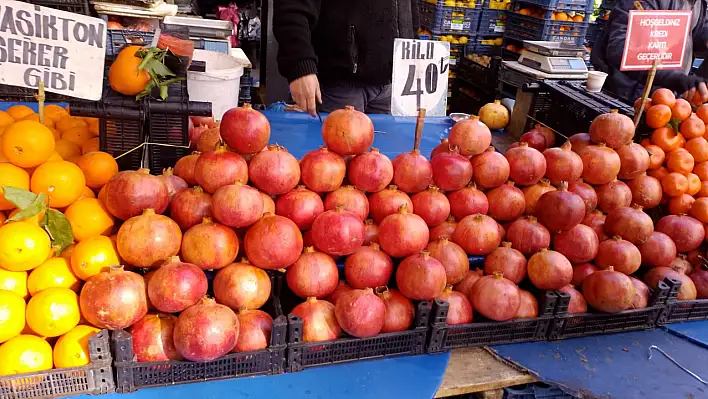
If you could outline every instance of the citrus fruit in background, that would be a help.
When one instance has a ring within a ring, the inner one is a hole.
[[[58,161],[62,161],[63,159],[63,157],[56,151],[54,151],[47,160],[47,162]]]
[[[93,236],[102,235],[110,235],[114,225],[114,219],[102,203],[98,199],[90,198],[86,198],[77,201],[72,204],[66,209],[65,214],[71,225],[75,240],[80,242]]]
[[[11,115],[4,111],[0,111],[0,127],[5,127],[15,122],[14,118]]]
[[[120,265],[116,244],[109,237],[103,236],[94,236],[77,243],[72,250],[71,261],[71,267],[73,271],[80,279],[85,280],[103,271],[108,271],[111,265]]]
[[[45,339],[32,335],[19,335],[1,345],[0,346],[0,376],[4,376],[16,374],[48,370],[52,369],[52,349],[49,343]]]
[[[26,310],[25,300],[17,294],[11,291],[0,290],[0,343],[7,341],[21,333],[25,325],[25,308]],[[0,357],[0,365],[4,362]]]
[[[17,166],[24,168],[36,167],[46,161],[54,150],[55,146],[55,140],[51,130],[39,122],[31,121],[19,121],[6,128],[2,136],[0,136],[0,149],[8,160]]]
[[[21,222],[28,223],[38,226],[45,213],[44,211],[43,211],[38,214],[33,216],[31,216],[25,219],[21,220]],[[9,215],[8,214],[8,219],[13,217],[22,210],[18,209],[14,209],[16,210],[11,211]],[[15,223],[13,222],[7,222],[10,223]]]
[[[0,225],[1,225],[5,223],[7,219],[6,215],[1,211],[0,212]]]
[[[80,196],[77,200],[77,201],[81,199],[88,198],[96,198],[96,194],[94,193],[92,189],[87,186],[85,186]]]
[[[63,140],[67,140],[72,142],[80,147],[88,140],[93,137],[89,132],[87,127],[75,127],[67,130],[62,131],[61,136]]]
[[[5,199],[4,196],[2,186],[8,186],[25,190],[29,190],[30,176],[25,170],[10,163],[0,163],[0,211],[15,209],[15,205]]]
[[[55,140],[55,142],[61,139],[61,133],[55,128],[50,128],[50,130],[52,133]]]
[[[53,208],[62,208],[68,206],[79,198],[86,184],[84,175],[80,168],[74,164],[68,161],[56,161],[45,163],[38,167],[32,175],[31,182],[31,191],[36,194],[45,193],[49,198],[49,206]]]
[[[62,107],[55,104],[49,104],[44,106],[44,113],[45,119],[51,119],[55,124],[61,120],[64,116],[69,116],[69,113]]]
[[[97,118],[84,118],[85,122],[87,123],[89,132],[95,137],[99,137],[99,119]]]
[[[100,141],[98,137],[93,137],[88,140],[82,144],[81,148],[82,152],[82,154],[86,154],[92,152],[98,152],[100,149]]]
[[[64,259],[66,259],[69,263],[70,266],[71,262],[71,258],[75,244],[71,244],[63,250],[59,256]],[[73,268],[72,271],[73,273]]]
[[[61,156],[62,160],[81,155],[81,147],[73,142],[71,141],[61,139],[63,140],[56,141],[55,146],[55,151]]]
[[[35,224],[22,221],[23,222],[8,223],[0,227],[0,267],[10,271],[25,271],[33,269],[43,263],[49,256],[51,248],[50,238],[44,230]]]
[[[28,120],[33,121],[40,122],[40,118],[38,114],[33,113],[21,119],[22,120]],[[48,118],[45,115],[45,118],[43,124],[49,128],[54,128],[55,124],[53,120]]]
[[[14,105],[9,108],[5,111],[16,121],[18,121],[29,115],[33,114],[35,112],[30,107],[23,105]]]
[[[100,331],[100,329],[85,325],[79,325],[74,328],[59,338],[55,344],[53,354],[54,364],[56,368],[68,368],[85,366],[90,363],[89,338]]]
[[[114,175],[118,173],[118,165],[114,158],[110,154],[103,152],[91,152],[80,157],[77,162],[77,166],[83,171],[86,181],[86,185],[94,189],[102,188]]]
[[[26,321],[28,326],[39,335],[47,337],[56,337],[65,334],[78,325],[81,316],[79,309],[78,296],[72,289],[52,287],[41,291],[37,293],[31,298],[27,304],[26,315]]]
[[[61,117],[59,121],[55,124],[56,129],[62,132],[66,131],[72,128],[81,127],[86,128],[88,127],[87,123],[83,119],[67,115],[62,117]]]
[[[80,280],[73,272],[70,266],[70,261],[62,257],[57,257],[48,260],[38,267],[31,271],[27,280],[27,287],[29,294],[33,296],[42,291],[49,288],[68,288],[77,293],[80,285]]]
[[[19,272],[8,271],[0,268],[0,290],[4,290],[13,292],[23,298],[26,298],[28,295],[27,280],[27,272],[23,271]]]
[[[142,48],[138,46],[128,46],[121,50],[115,60],[111,65],[108,74],[109,82],[112,89],[119,93],[131,96],[136,95],[145,89],[150,80],[150,77],[146,70],[139,70],[138,67],[143,60],[135,56],[136,52]]]

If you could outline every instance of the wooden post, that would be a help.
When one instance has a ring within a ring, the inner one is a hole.
[[[641,99],[640,106],[639,110],[635,110],[634,125],[636,129],[640,120],[650,93],[656,73],[659,61],[660,60],[655,60],[649,73]]]
[[[36,97],[38,101],[38,110],[40,124],[44,122],[44,109],[45,95],[44,84],[42,80],[40,80],[38,86],[38,93]]]
[[[422,134],[426,112],[426,108],[419,108],[416,124],[415,136],[414,147],[414,151],[419,151],[421,139],[422,139]]]

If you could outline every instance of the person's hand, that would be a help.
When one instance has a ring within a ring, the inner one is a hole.
[[[290,88],[291,94],[298,107],[313,116],[316,116],[316,108],[318,103],[322,104],[319,82],[315,73],[298,78],[290,83]]]
[[[683,93],[682,97],[689,102],[693,103],[694,96],[698,93],[703,103],[708,102],[708,87],[705,82],[701,82],[696,86]]]

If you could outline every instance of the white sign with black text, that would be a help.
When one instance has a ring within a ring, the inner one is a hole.
[[[89,100],[100,100],[103,84],[106,37],[106,23],[100,19],[11,0],[1,0],[0,5],[0,84],[17,86],[36,89],[41,79],[48,92]]]
[[[427,116],[445,116],[446,112],[448,89],[448,76],[450,60],[450,44],[446,42],[408,39],[395,39],[393,57],[392,96],[392,102],[391,111],[394,116],[417,116],[419,108],[425,108]]]

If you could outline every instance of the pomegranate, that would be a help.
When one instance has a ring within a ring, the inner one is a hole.
[[[532,216],[526,216],[514,221],[507,230],[506,240],[512,243],[512,248],[518,250],[526,256],[532,255],[543,248],[548,248],[551,243],[551,239],[550,232]]]
[[[382,248],[386,253],[395,258],[403,258],[414,254],[423,250],[429,241],[429,230],[423,219],[419,216],[408,212],[407,206],[404,204],[399,209],[397,213],[388,216],[379,224],[379,242]]]
[[[207,277],[199,267],[193,264],[180,262],[179,257],[174,256],[162,266],[156,270],[147,286],[147,292],[150,303],[159,311],[169,313],[178,313],[195,304],[207,293],[208,285]]]
[[[155,213],[162,214],[166,209],[169,203],[169,195],[167,187],[161,178],[149,174],[149,170],[145,169],[141,169],[138,171],[123,171],[118,173],[111,178],[104,187],[105,193],[104,204],[110,213],[117,218],[123,220],[127,220],[142,213],[147,209],[153,209]]]
[[[570,141],[572,145],[572,151],[573,151],[579,154],[584,149],[588,146],[592,144],[592,142],[589,134],[585,133],[579,133],[569,137],[568,141]]]
[[[625,274],[615,271],[613,267],[609,266],[607,270],[600,270],[588,276],[583,280],[582,287],[583,294],[588,304],[598,311],[609,313],[615,313],[629,309],[633,303],[636,293],[636,289],[630,278]]]
[[[694,269],[693,265],[688,261],[686,255],[680,254],[670,263],[669,267],[673,270],[683,274],[688,275],[692,274]]]
[[[447,279],[445,269],[441,262],[431,256],[429,252],[425,251],[420,253],[412,255],[404,259],[399,265],[396,271],[396,280],[398,288],[403,295],[412,300],[432,300],[442,293],[446,285]]]
[[[197,161],[200,156],[200,152],[194,152],[190,155],[188,155],[181,158],[175,163],[174,170],[174,174],[179,177],[183,179],[189,186],[193,186],[198,184],[194,176],[194,169]]]
[[[588,263],[582,263],[584,264],[573,265],[573,278],[571,284],[576,286],[580,286],[585,278],[589,275],[599,270],[597,267],[592,264]]]
[[[196,126],[204,125],[210,128],[218,127],[219,123],[215,122],[213,116],[209,117],[200,117],[190,116],[192,123]]]
[[[592,122],[589,129],[589,134],[592,140],[597,143],[603,143],[612,148],[619,148],[630,143],[634,135],[635,128],[632,119],[625,115],[619,114],[617,110],[611,110],[611,112],[602,114],[596,117]]]
[[[184,231],[185,231],[198,224],[206,217],[212,217],[212,196],[204,191],[199,185],[192,188],[178,193],[170,203],[170,216],[178,225]]]
[[[498,224],[490,217],[485,215],[477,214],[468,216],[460,221],[453,235],[453,241],[459,245],[470,255],[484,255],[488,254],[498,247],[502,240]]]
[[[190,147],[195,148],[197,143],[204,132],[211,128],[206,125],[199,125],[197,126],[192,126],[192,127],[189,131],[189,139]],[[190,125],[192,122],[190,118],[190,120]]]
[[[362,245],[367,246],[373,243],[378,243],[378,230],[379,232],[378,226],[374,223],[372,219],[366,219],[364,222],[364,239]]]
[[[247,259],[245,259],[238,263],[234,263],[219,270],[213,280],[213,289],[215,298],[220,303],[227,306],[232,309],[238,310],[243,308],[248,309],[258,309],[266,303],[271,293],[271,280],[265,271],[250,264]]]
[[[648,286],[640,280],[630,276],[629,277],[633,284],[635,288],[635,295],[633,300],[630,306],[630,309],[642,309],[648,306],[651,293]]]
[[[79,299],[81,314],[89,323],[99,328],[112,330],[128,328],[147,314],[147,304],[145,283],[142,277],[135,273],[123,270],[123,266],[110,266],[109,271],[102,272],[89,278],[82,287]]]
[[[472,270],[468,270],[464,277],[462,281],[454,286],[454,290],[462,293],[469,298],[470,291],[474,285],[480,278],[484,276],[483,271],[479,269]]]
[[[234,149],[239,153],[246,154],[254,153],[259,151],[266,146],[270,137],[270,125],[266,117],[261,113],[251,108],[251,105],[246,103],[242,107],[229,109],[222,117],[221,123],[219,128],[220,134],[228,146]]]
[[[583,224],[578,224],[569,230],[560,232],[553,237],[553,245],[554,249],[564,255],[571,263],[582,263],[592,261],[597,255],[600,243],[596,233],[592,228]]]
[[[332,304],[336,304],[337,301],[341,295],[342,294],[349,291],[353,289],[351,286],[349,286],[345,280],[340,280],[337,286],[333,292],[326,298],[326,301],[330,302]]]
[[[276,269],[285,268],[293,264],[298,258],[303,249],[303,238],[299,229],[291,220],[281,216],[266,214],[247,230],[244,240],[244,246],[247,257],[255,266],[265,269]]]
[[[475,183],[472,183],[466,187],[459,190],[448,193],[447,197],[449,201],[450,211],[455,218],[460,220],[467,216],[477,214],[487,214],[489,207],[489,203],[486,195],[476,187]]]
[[[227,226],[238,228],[250,226],[259,220],[263,214],[263,200],[258,190],[252,187],[246,185],[241,180],[221,187],[213,193],[212,202],[212,210],[215,218],[221,223]]]
[[[659,220],[655,227],[656,231],[661,232],[667,235],[672,239],[676,246],[677,251],[681,253],[689,252],[699,247],[705,238],[705,231],[701,223],[697,220],[689,216],[683,215],[668,215]]]
[[[382,190],[390,184],[393,178],[394,172],[393,165],[390,159],[385,155],[380,153],[378,149],[373,148],[368,152],[357,156],[349,162],[347,176],[350,182],[358,189],[367,192],[377,192]]]
[[[303,241],[304,247],[315,247],[314,242],[312,238],[312,233],[311,231],[307,231],[307,232],[302,233],[303,237]]]
[[[316,342],[333,340],[339,338],[342,330],[337,320],[335,313],[335,307],[332,303],[314,298],[307,298],[306,301],[298,305],[292,310],[291,315],[301,318],[303,322],[302,333],[302,338],[303,342]]]
[[[650,216],[643,212],[641,206],[635,205],[632,207],[625,207],[614,209],[608,213],[605,224],[605,230],[607,234],[619,236],[632,243],[638,245],[643,243],[648,240],[654,230],[653,222]]]
[[[142,215],[128,219],[119,229],[116,241],[119,254],[129,265],[140,267],[151,267],[158,266],[169,258],[178,254],[180,250],[182,235],[180,228],[172,219],[162,215],[158,215],[151,209],[146,209]]]
[[[177,317],[169,314],[160,313],[158,314],[147,314],[141,319],[131,326],[128,331],[131,335],[133,352],[138,362],[168,361],[171,360],[183,360],[182,356],[176,351],[173,341],[173,332]]]
[[[626,183],[632,194],[632,203],[636,204],[646,209],[650,209],[659,205],[663,194],[661,183],[657,178],[642,173]]]
[[[301,176],[303,183],[311,190],[318,193],[333,191],[341,186],[346,173],[346,165],[344,159],[335,153],[330,151],[325,147],[320,147],[320,149],[309,152],[300,160]]]
[[[581,177],[583,169],[583,163],[581,157],[570,149],[573,147],[570,141],[566,141],[561,147],[551,148],[544,151],[543,155],[546,160],[547,167],[545,176],[549,179],[552,184],[558,184],[563,181],[572,182],[576,181]]]
[[[430,242],[426,248],[430,255],[441,263],[445,269],[447,280],[447,284],[453,285],[462,281],[469,269],[469,260],[467,255],[463,249],[458,245],[452,242],[447,238],[443,237],[438,240]]]
[[[430,159],[434,158],[437,155],[444,152],[449,152],[451,148],[448,138],[443,138],[438,146],[437,146],[432,150],[430,155]]]
[[[167,188],[168,196],[170,202],[172,201],[176,194],[187,189],[188,185],[183,179],[175,175],[173,168],[168,168],[163,170],[163,174],[160,176],[158,176],[163,182]]]
[[[517,312],[513,318],[516,319],[534,318],[538,317],[538,303],[534,295],[527,291],[523,290],[519,290],[520,298],[520,306]]]
[[[602,269],[606,269],[610,266],[614,266],[614,270],[628,275],[633,273],[638,270],[641,264],[641,254],[638,248],[628,241],[624,240],[619,236],[614,236],[613,238],[600,243],[597,255],[594,261],[596,266]]]
[[[195,146],[198,152],[205,152],[212,151],[217,148],[220,144],[222,139],[220,133],[219,128],[217,127],[215,128],[211,128],[204,131],[202,133],[196,142]]]
[[[541,249],[540,251],[530,257],[527,266],[527,270],[529,278],[533,285],[540,289],[553,290],[558,289],[570,283],[573,277],[573,270],[572,266],[566,257],[560,253],[555,251],[545,249]]]
[[[455,123],[450,131],[448,139],[451,145],[459,148],[460,154],[467,157],[476,155],[485,151],[491,144],[492,136],[489,128],[476,117],[472,116],[471,118],[465,120],[461,120]]]
[[[518,188],[514,186],[514,182],[510,181],[505,184],[489,191],[486,194],[489,204],[489,208],[488,212],[491,217],[498,221],[512,221],[523,215],[526,209],[526,205],[524,193]]]
[[[503,273],[495,272],[494,275],[481,277],[470,290],[469,297],[474,310],[489,319],[497,321],[504,321],[512,319],[518,311],[521,304],[520,291],[516,284],[503,277]]]
[[[506,158],[500,153],[495,151],[495,148],[490,146],[482,153],[473,157],[471,161],[474,170],[473,179],[477,186],[484,188],[494,188],[499,186],[508,180],[510,172],[509,164]]]
[[[702,267],[705,263],[704,253],[700,249],[696,249],[686,254],[686,259],[692,266],[696,270]]]
[[[231,229],[218,223],[214,223],[210,218],[205,218],[202,223],[189,229],[183,236],[181,253],[185,261],[196,265],[204,270],[220,269],[232,263],[237,257],[239,250],[239,241],[235,232]],[[202,294],[197,299],[201,298]]]
[[[528,147],[533,148],[541,152],[545,151],[548,147],[545,136],[541,133],[537,131],[532,130],[521,135],[520,139],[520,143],[524,143],[528,145]]]
[[[350,286],[356,289],[373,288],[387,285],[393,272],[393,264],[389,256],[381,250],[377,243],[372,243],[370,246],[357,248],[346,260],[344,266],[344,272],[346,280]]]
[[[590,184],[597,185],[607,184],[617,177],[621,167],[621,161],[619,155],[613,150],[602,144],[591,145],[584,148],[578,153],[583,161],[583,179]]]
[[[507,150],[505,156],[510,166],[510,177],[516,184],[524,186],[538,183],[545,175],[547,167],[546,160],[541,152],[533,148],[529,147],[527,143],[521,143],[519,147]]]
[[[452,239],[455,230],[457,226],[454,216],[450,216],[447,220],[439,225],[429,229],[429,242],[436,241],[441,238],[445,238]]]
[[[281,195],[290,191],[296,187],[300,179],[300,167],[297,159],[282,147],[277,145],[271,145],[267,147],[268,150],[257,153],[251,160],[248,166],[248,174],[251,181],[258,189],[272,195]]]
[[[598,209],[606,213],[608,213],[618,208],[627,207],[631,206],[632,197],[632,193],[629,187],[624,182],[614,179],[613,180],[603,185],[596,187],[596,191],[598,198]]]
[[[287,218],[293,221],[300,230],[309,230],[313,222],[318,215],[324,212],[324,205],[320,196],[316,193],[308,189],[304,186],[299,186],[290,192],[278,197],[276,203],[276,214]]]
[[[495,249],[485,258],[484,265],[484,273],[488,275],[492,275],[496,272],[501,272],[509,280],[516,284],[520,282],[525,278],[527,265],[526,259],[520,251],[512,248],[510,242],[503,242],[500,247]]]
[[[446,319],[446,325],[458,325],[471,323],[473,318],[473,311],[472,306],[468,298],[464,294],[452,290],[452,285],[447,285],[443,292],[437,296],[437,300],[445,301],[448,305],[448,309]]]
[[[589,214],[596,209],[598,201],[597,193],[593,187],[583,182],[581,179],[568,183],[568,191],[572,192],[580,196],[585,203],[586,216]]]
[[[203,153],[196,162],[194,172],[196,181],[206,191],[213,194],[219,188],[233,183],[239,181],[245,184],[249,179],[247,162],[240,155],[229,151],[225,147],[221,146],[215,150]]]
[[[569,295],[570,299],[568,305],[567,314],[578,314],[587,313],[587,302],[584,296],[572,285],[566,285],[558,290]]]
[[[397,186],[391,185],[386,189],[373,194],[369,198],[370,215],[375,223],[379,224],[388,216],[396,213],[401,206],[405,204],[409,210],[414,210],[413,203],[409,196],[403,192],[399,191]]]
[[[536,215],[539,221],[551,231],[559,231],[568,230],[580,223],[583,219],[585,215],[586,207],[582,198],[576,194],[567,190],[568,185],[567,182],[562,182],[559,186],[558,190],[545,193],[539,198],[536,208]]]
[[[382,300],[386,308],[384,324],[380,332],[383,333],[395,332],[408,330],[412,325],[415,319],[415,309],[413,303],[403,295],[399,291],[385,287],[379,287],[375,289],[376,295]]]
[[[427,225],[433,227],[438,225],[445,221],[450,214],[450,203],[445,195],[435,186],[431,185],[428,189],[412,196],[411,199],[415,213],[423,219]]]
[[[581,223],[590,227],[594,230],[597,235],[600,242],[605,241],[608,237],[605,233],[604,229],[604,225],[606,220],[606,215],[598,210],[594,210],[587,215],[585,217]]]
[[[331,294],[336,288],[338,284],[338,271],[337,266],[332,258],[326,254],[321,252],[317,252],[311,247],[307,247],[295,263],[286,269],[286,279],[288,286],[294,294],[302,298],[312,297],[319,298],[323,298]]]
[[[460,154],[454,146],[451,152],[440,154],[433,159],[430,163],[433,171],[433,181],[441,190],[450,191],[460,190],[470,182],[473,176],[473,169],[472,165],[468,159]]]
[[[649,153],[644,147],[637,143],[630,143],[630,144],[619,147],[616,151],[620,158],[621,167],[619,172],[618,177],[624,180],[631,180],[644,173],[649,169]]]
[[[337,321],[343,330],[354,337],[363,338],[376,336],[383,328],[386,318],[386,306],[380,298],[376,296],[371,288],[361,290],[355,289],[342,294],[339,298],[335,307],[335,313]]]
[[[668,267],[677,255],[676,245],[670,237],[663,233],[658,231],[654,231],[646,242],[638,246],[641,256],[642,264],[647,267],[651,268],[656,267]]]
[[[267,348],[271,338],[273,319],[269,314],[260,310],[251,310],[243,309],[238,311],[237,316],[239,327],[239,332],[236,344],[231,352],[248,352]]]
[[[696,271],[689,276],[693,283],[696,288],[697,295],[697,299],[708,299],[708,270],[701,268]]]
[[[327,211],[317,216],[312,226],[312,235],[315,246],[319,250],[327,254],[334,256],[350,255],[355,249],[362,246],[364,235],[364,227],[363,220],[359,218],[356,214],[346,211],[342,206],[338,206],[336,209]]]
[[[239,322],[234,312],[226,306],[217,303],[212,299],[205,297],[197,304],[187,309],[179,315],[174,328],[174,344],[178,353],[188,360],[201,362],[214,360],[225,355],[231,351],[236,344],[239,333]]]
[[[268,213],[275,214],[275,202],[273,197],[263,192],[259,192],[263,201],[263,213]]]
[[[666,278],[677,280],[681,282],[681,285],[677,297],[678,300],[695,300],[697,297],[697,289],[691,278],[668,267],[656,267],[649,270],[644,276],[643,281],[650,287],[657,290],[658,283]]]
[[[553,130],[548,127],[544,126],[540,124],[536,124],[532,130],[531,131],[539,132],[545,137],[547,145],[549,148],[555,146],[556,142],[555,134]]]
[[[433,181],[433,170],[430,162],[416,149],[408,153],[403,153],[395,157],[392,162],[394,172],[393,179],[393,183],[406,193],[415,193],[425,190]]]
[[[355,155],[360,154],[367,150],[372,144],[374,140],[374,127],[370,118],[365,114],[358,111],[352,106],[345,106],[345,108],[331,112],[324,121],[322,128],[322,136],[325,143],[332,151],[340,155]]]
[[[540,197],[547,192],[556,190],[556,188],[552,186],[548,180],[544,178],[538,183],[524,188],[523,192],[525,199],[525,213],[528,215],[533,215],[535,212],[536,205]]]
[[[369,213],[369,202],[365,194],[353,186],[343,186],[327,194],[324,203],[324,208],[326,211],[335,209],[336,207],[341,206],[347,211],[357,216],[362,221],[366,219]]]

